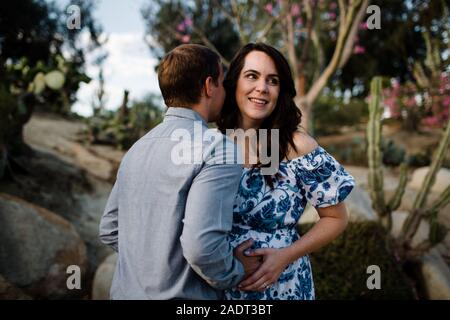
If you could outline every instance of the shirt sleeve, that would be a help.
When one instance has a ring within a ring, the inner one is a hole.
[[[207,159],[200,171],[194,179],[188,194],[185,212],[183,230],[180,238],[184,256],[194,271],[209,283],[212,287],[221,290],[236,286],[244,278],[244,270],[242,265],[233,255],[233,249],[228,239],[228,234],[231,230],[232,224],[232,210],[242,172],[242,165],[222,163],[223,156],[222,152],[217,152],[211,157],[217,157],[218,161]]]
[[[118,195],[117,191],[118,187],[118,182],[116,181],[110,194],[105,208],[104,212],[100,221],[99,230],[99,236],[101,241],[105,244],[111,246],[117,253],[118,251]]]
[[[307,201],[311,203],[314,207],[327,207],[343,201],[351,192],[355,185],[354,178],[346,171],[342,165],[323,148],[319,146],[310,153],[306,155],[293,160],[295,164],[295,170],[297,181],[304,189]]]

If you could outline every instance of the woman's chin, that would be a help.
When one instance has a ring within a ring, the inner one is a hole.
[[[250,118],[255,121],[262,121],[267,118],[270,114],[267,110],[251,110],[253,111],[248,114],[249,118]]]

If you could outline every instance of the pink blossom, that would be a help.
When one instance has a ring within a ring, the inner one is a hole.
[[[181,23],[177,25],[176,29],[178,30],[176,31],[183,32],[186,30],[184,22],[181,22]]]
[[[440,122],[438,117],[436,116],[431,116],[429,117],[425,117],[427,118],[422,119],[422,123],[427,126],[431,127],[435,127],[439,126],[439,122]]]
[[[332,12],[329,12],[328,15],[329,19],[334,20],[336,19],[336,13]]]
[[[362,30],[367,30],[368,28],[367,22],[361,22],[359,25],[359,29]]]
[[[329,9],[333,10],[337,8],[337,6],[336,2],[330,2],[329,7]]]
[[[364,54],[365,52],[365,48],[361,46],[357,45],[354,48],[353,53],[356,54]]]
[[[188,43],[190,40],[191,39],[190,35],[183,35],[181,39],[182,42],[184,43]]]
[[[408,108],[412,108],[416,107],[416,101],[414,97],[410,97],[408,98],[404,98],[403,104]]]
[[[303,21],[301,17],[300,17],[296,19],[296,24],[300,26],[301,25],[303,24]]]
[[[450,96],[446,96],[443,98],[442,105],[445,107],[449,107],[450,105]]]
[[[291,15],[295,17],[299,15],[300,13],[300,8],[299,4],[293,4],[291,7]]]
[[[269,3],[264,7],[266,11],[270,14],[272,14],[273,9],[273,5],[270,3]]]
[[[186,17],[183,22],[186,27],[192,27],[193,23],[192,19],[188,17]]]

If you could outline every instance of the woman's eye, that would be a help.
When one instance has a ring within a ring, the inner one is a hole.
[[[270,78],[272,79],[268,79],[270,80],[268,81],[270,85],[277,85],[279,84],[279,80],[275,78]]]
[[[256,79],[256,75],[253,74],[249,74],[248,73],[247,78],[252,79]]]

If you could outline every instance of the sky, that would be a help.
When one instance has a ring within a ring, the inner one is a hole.
[[[121,104],[123,97],[123,91],[126,89],[130,91],[129,100],[136,100],[151,92],[160,94],[157,78],[154,68],[157,62],[155,58],[151,56],[150,50],[144,40],[145,26],[140,11],[141,7],[149,0],[97,0],[97,7],[93,15],[102,27],[104,32],[109,38],[104,48],[109,54],[104,63],[104,72],[106,99],[106,109],[115,110]],[[98,68],[92,63],[96,52],[86,58],[87,65],[86,72],[93,80],[88,84],[82,83],[77,93],[77,102],[73,105],[72,110],[86,117],[92,114],[92,102],[95,92],[98,87]],[[70,5],[70,1],[57,0],[56,2],[63,7]],[[82,41],[88,40],[86,35]]]

